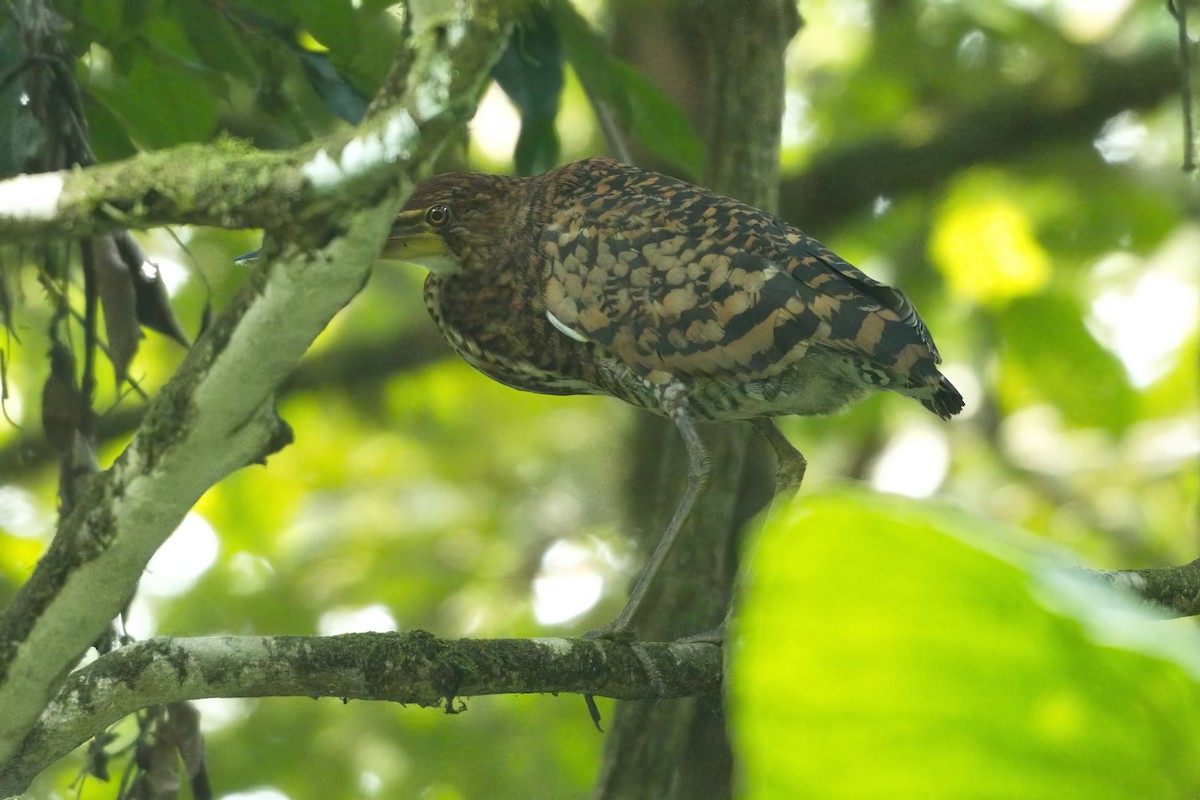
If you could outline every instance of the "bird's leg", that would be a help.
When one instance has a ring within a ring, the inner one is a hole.
[[[711,461],[686,406],[685,397],[669,395],[663,406],[675,423],[683,438],[688,458],[688,475],[686,489],[668,525],[635,585],[625,606],[613,621],[604,627],[587,633],[584,637],[624,640],[633,638],[632,623],[649,589],[675,543],[697,500],[707,487],[711,474]]]
[[[785,503],[795,495],[803,479],[806,469],[807,463],[804,457],[779,430],[770,418],[760,417],[749,420],[762,434],[775,452],[776,462],[775,495],[771,502],[769,516],[774,514],[781,503]],[[725,635],[733,609],[732,603],[722,622],[714,629],[680,638],[678,642],[698,642],[720,644],[724,641]]]
[[[678,428],[684,441],[688,459],[688,475],[686,488],[665,531],[638,579],[626,604],[613,621],[604,627],[586,632],[582,638],[602,638],[619,641],[635,639],[632,623],[650,586],[664,563],[699,497],[707,487],[711,476],[711,459],[686,408],[686,398],[680,386],[673,384],[663,392],[663,406]],[[600,731],[600,714],[592,694],[583,694],[589,713],[596,728]],[[639,654],[654,685],[661,687],[661,679],[649,661]]]
[[[769,417],[759,417],[750,420],[751,424],[760,431],[775,452],[776,460],[776,480],[775,491],[777,500],[781,498],[784,503],[795,495],[805,475],[807,462],[804,457],[779,430]]]

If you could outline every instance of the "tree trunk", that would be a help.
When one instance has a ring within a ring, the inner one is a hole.
[[[784,52],[801,23],[794,2],[783,0],[706,2],[686,0],[652,6],[626,0],[615,5],[618,48],[667,92],[688,92],[675,98],[691,115],[707,144],[708,158],[702,182],[713,189],[771,211],[777,201],[780,130],[784,91]],[[714,628],[722,621],[731,600],[742,528],[770,499],[774,472],[768,448],[748,425],[707,425],[700,430],[714,460],[713,480],[652,590],[643,619],[636,620],[640,635],[647,640],[666,640]],[[732,796],[734,761],[726,727],[724,697],[622,702],[618,705],[596,791],[597,798],[724,798]],[[684,447],[672,423],[642,414],[634,426],[630,462],[635,464],[628,502],[646,553],[654,546],[680,496],[687,473]]]

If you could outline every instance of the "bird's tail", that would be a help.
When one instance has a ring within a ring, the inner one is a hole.
[[[938,379],[932,386],[926,385],[919,399],[924,406],[943,419],[947,419],[959,413],[964,408],[964,400],[956,388],[942,375],[938,373]]]

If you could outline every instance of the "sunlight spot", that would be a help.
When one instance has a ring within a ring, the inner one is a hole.
[[[249,716],[252,706],[249,700],[241,698],[202,698],[191,701],[200,713],[200,729],[203,734],[208,735],[240,722]]]
[[[9,420],[18,425],[23,422],[24,408],[20,393],[12,376],[8,375],[6,379],[9,396],[2,400],[4,414],[0,416],[0,421],[5,425],[9,424]]]
[[[941,485],[947,475],[950,459],[950,449],[945,435],[941,430],[922,423],[906,427],[890,439],[871,468],[870,482],[875,489],[913,497],[927,497],[933,495]]]
[[[977,302],[1004,301],[1038,291],[1050,278],[1050,258],[1036,237],[1033,224],[1011,187],[996,184],[993,171],[978,171],[961,180],[938,209],[930,242],[930,254],[942,273],[946,276],[955,295]]]
[[[1156,253],[1144,262],[1128,253],[1113,253],[1097,262],[1092,271],[1093,284],[1104,286],[1092,302],[1087,322],[1094,335],[1122,361],[1135,388],[1144,388],[1168,372],[1175,364],[1181,350],[1200,324],[1200,288],[1195,277],[1200,266],[1200,228],[1188,226],[1171,236]]]
[[[1129,161],[1138,154],[1146,140],[1149,132],[1147,126],[1140,121],[1136,113],[1129,111],[1123,111],[1105,122],[1100,133],[1092,144],[1106,163],[1121,163]]]
[[[988,37],[982,30],[976,28],[965,34],[959,41],[957,51],[958,60],[964,67],[980,67],[985,65],[987,59]]]
[[[364,771],[359,774],[358,783],[360,793],[364,796],[375,796],[381,788],[383,782],[381,777],[376,773],[369,771]]]
[[[590,610],[599,601],[603,587],[603,578],[595,566],[599,555],[596,548],[561,539],[548,548],[543,556],[541,569],[533,584],[534,595],[533,606],[535,617],[539,623],[547,625],[562,623],[574,618]]]
[[[888,197],[881,195],[874,199],[872,207],[872,215],[877,218],[882,216],[892,209],[893,205],[893,201]]]
[[[832,5],[834,24],[867,28],[872,25],[872,4],[864,0],[847,0]]]
[[[592,108],[573,68],[568,64],[565,73],[565,81],[561,107],[555,121],[555,128],[560,141],[560,152],[565,153],[581,153],[590,152],[598,124],[594,117]]]
[[[1097,42],[1109,36],[1117,25],[1122,22],[1132,0],[1058,0],[1056,9],[1059,26],[1067,36],[1077,42]]]
[[[186,267],[177,260],[159,255],[153,263],[147,261],[142,264],[142,273],[152,280],[156,272],[160,277],[169,296],[174,296],[187,282],[190,276]]]
[[[0,215],[20,220],[40,219],[45,220],[53,218],[57,212],[59,199],[63,192],[65,180],[64,173],[40,173],[20,175],[6,179],[0,189]]]
[[[128,635],[136,639],[144,639],[154,636],[157,630],[157,617],[155,613],[155,601],[139,592],[134,597],[129,606],[128,610],[123,616],[123,628]]]
[[[33,494],[22,488],[12,485],[2,485],[0,490],[0,527],[9,535],[20,538],[49,538],[53,530],[53,519],[38,507]]]
[[[1106,433],[1096,430],[1065,430],[1061,413],[1050,405],[1036,405],[1006,415],[1001,423],[1000,432],[1001,445],[1014,463],[1021,467],[1053,475],[1067,475],[1085,470],[1104,469],[1114,462],[1114,453]]]
[[[1184,417],[1150,420],[1138,423],[1128,433],[1125,443],[1128,464],[1142,471],[1162,474],[1172,472],[1195,460],[1200,453],[1200,420],[1191,415]]]
[[[1123,362],[1135,387],[1144,388],[1163,375],[1174,362],[1174,355],[1185,339],[1196,328],[1196,305],[1198,296],[1196,286],[1173,276],[1146,272],[1130,289],[1111,289],[1104,292],[1092,303],[1091,311],[1100,338]]]
[[[471,141],[472,146],[478,149],[483,157],[489,161],[502,163],[511,160],[520,130],[521,120],[518,112],[502,89],[494,81],[489,87],[482,100],[470,125]]]
[[[221,795],[220,800],[291,800],[288,795],[277,789],[270,787],[264,787],[241,792],[237,792]]]
[[[790,90],[785,93],[785,105],[782,123],[782,135],[781,144],[783,149],[795,148],[806,144],[812,140],[816,133],[816,127],[810,115],[811,102],[805,94],[798,91]]]
[[[162,597],[178,595],[189,589],[215,562],[219,548],[218,538],[212,526],[198,513],[189,512],[176,530],[152,557],[141,580],[140,588],[148,594]]]
[[[231,594],[242,595],[253,594],[263,590],[268,584],[275,573],[273,566],[269,560],[245,551],[241,551],[232,555],[229,560],[230,582],[229,590]]]
[[[328,636],[346,633],[373,632],[395,632],[398,628],[397,623],[389,610],[382,603],[359,608],[339,608],[323,613],[318,620],[317,628],[320,635]]]

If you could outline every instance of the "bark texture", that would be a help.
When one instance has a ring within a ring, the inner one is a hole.
[[[800,24],[794,1],[782,0],[713,3],[682,0],[657,6],[649,14],[642,3],[619,3],[617,41],[628,56],[667,92],[688,92],[674,97],[688,110],[707,145],[708,159],[702,181],[712,189],[771,211],[777,202],[780,129],[784,98],[784,53]],[[731,602],[741,534],[748,520],[769,502],[774,483],[769,450],[749,425],[705,426],[701,431],[714,462],[713,480],[656,583],[637,630],[647,640],[664,640],[708,630],[720,624]],[[731,798],[735,767],[726,727],[724,697],[712,695],[678,700],[629,701],[618,704],[596,790],[596,797]],[[634,426],[630,451],[634,469],[630,503],[647,554],[656,543],[681,493],[687,471],[685,452],[677,430],[668,422],[645,414]]]

